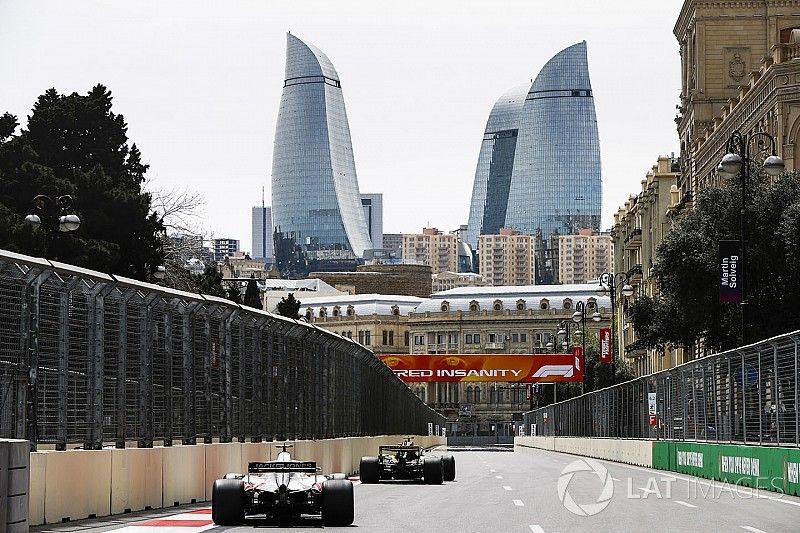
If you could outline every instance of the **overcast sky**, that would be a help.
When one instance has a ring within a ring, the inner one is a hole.
[[[259,204],[262,185],[269,194],[273,140],[284,75],[286,31],[320,47],[332,61],[341,77],[361,192],[384,193],[384,233],[415,232],[429,224],[448,231],[466,223],[475,168],[486,119],[495,100],[509,88],[532,79],[551,56],[569,45],[586,39],[601,145],[603,184],[603,227],[608,227],[618,206],[640,189],[640,181],[659,155],[678,151],[674,120],[680,87],[678,44],[671,32],[683,0],[642,0],[344,1],[109,1],[68,0],[54,1],[0,0],[0,111],[16,113],[24,124],[36,97],[52,86],[62,92],[85,92],[97,82],[107,85],[114,95],[114,111],[125,115],[131,140],[138,144],[150,169],[150,189],[185,189],[202,193],[206,199],[203,226],[217,237],[241,238],[244,251],[251,248],[250,207]]]

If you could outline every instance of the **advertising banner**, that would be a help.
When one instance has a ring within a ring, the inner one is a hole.
[[[611,328],[600,328],[599,332],[600,350],[600,362],[605,363],[611,363],[613,359],[612,352],[612,347]]]
[[[657,426],[657,396],[655,392],[648,392],[648,401],[649,423],[650,426]]]
[[[719,243],[719,254],[718,258],[720,286],[719,301],[723,303],[738,303],[742,301],[742,292],[743,278],[740,261],[741,255],[741,245],[739,240],[721,240]]]
[[[570,354],[551,354],[477,355],[473,354],[423,355],[398,354],[377,356],[404,382],[577,382],[583,381],[584,369],[584,357]]]

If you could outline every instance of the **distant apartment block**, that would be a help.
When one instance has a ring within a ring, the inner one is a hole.
[[[435,293],[447,290],[463,287],[483,286],[488,284],[481,275],[470,272],[454,272],[446,271],[432,276],[432,292]]]
[[[394,256],[398,259],[402,259],[403,241],[403,234],[383,234],[382,239],[383,249],[388,250],[394,253]]]
[[[257,260],[274,259],[273,242],[272,210],[270,206],[264,207],[258,206],[252,208],[252,251],[251,255],[252,259]]]
[[[217,238],[212,240],[213,255],[214,261],[218,262],[223,261],[226,256],[231,256],[236,254],[236,252],[240,250],[240,241],[236,239],[222,238]]]
[[[599,234],[589,229],[583,229],[576,235],[564,235],[558,237],[559,273],[558,281],[563,284],[588,283],[599,278],[603,272],[612,272],[613,252],[612,237],[608,234]]]
[[[427,265],[431,266],[433,275],[441,272],[458,270],[458,240],[455,234],[445,234],[436,228],[424,228],[422,234],[403,234],[402,260],[407,263]]]
[[[535,281],[535,237],[528,235],[522,235],[511,229],[501,228],[498,235],[479,235],[479,272],[487,283],[494,286],[509,285],[533,285]]]

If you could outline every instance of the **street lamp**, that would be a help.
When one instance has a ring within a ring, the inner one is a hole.
[[[69,195],[58,196],[54,199],[46,195],[38,195],[32,199],[33,212],[25,217],[25,222],[35,228],[41,227],[47,234],[50,241],[46,251],[48,253],[59,232],[66,233],[76,231],[81,225],[81,219],[73,211],[73,198]]]
[[[581,336],[581,345],[582,353],[585,358],[586,321],[586,307],[584,302],[580,301],[575,304],[576,311],[573,313],[572,318],[573,322],[581,325],[581,329],[575,332],[575,334]],[[583,394],[585,389],[585,377],[586,379],[585,359],[584,360],[584,376],[581,385],[581,394]],[[596,311],[592,316],[592,320],[598,323],[601,319],[600,313]]]
[[[765,173],[771,177],[778,177],[785,169],[784,161],[776,154],[776,143],[774,137],[765,132],[758,132],[751,134],[743,133],[736,129],[727,142],[726,148],[727,152],[723,157],[717,169],[718,173],[723,177],[734,177],[741,173],[740,243],[741,241],[740,266],[742,297],[740,305],[741,311],[741,344],[745,345],[747,341],[747,329],[748,325],[746,312],[748,280],[746,270],[746,210],[747,186],[755,156],[759,154],[770,153],[764,160],[762,165]]]
[[[611,273],[605,272],[599,276],[599,287],[596,293],[600,296],[610,295],[612,312],[611,316],[612,344],[614,348],[611,353],[612,361],[612,386],[615,382],[616,358],[617,344],[615,330],[616,332],[616,303],[617,291],[621,288],[621,292],[625,298],[632,296],[634,292],[633,288],[628,282],[628,277],[626,273]],[[597,314],[599,319],[599,313],[594,313]]]

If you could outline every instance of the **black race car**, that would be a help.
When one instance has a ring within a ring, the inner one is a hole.
[[[212,518],[214,523],[220,525],[241,525],[248,515],[262,515],[279,520],[297,519],[302,515],[320,515],[324,524],[328,526],[346,526],[352,524],[354,516],[353,484],[342,474],[318,475],[316,462],[293,460],[287,451],[288,445],[282,445],[282,450],[275,461],[249,463],[247,474],[229,474],[214,482],[212,492]]]
[[[362,457],[360,463],[360,478],[362,483],[377,483],[383,479],[405,480],[412,479],[423,479],[426,484],[440,484],[444,481],[453,481],[455,477],[455,458],[451,455],[435,456],[427,454],[421,447],[414,445],[413,441],[409,438],[402,443],[394,446],[379,446],[379,452],[377,457]]]

